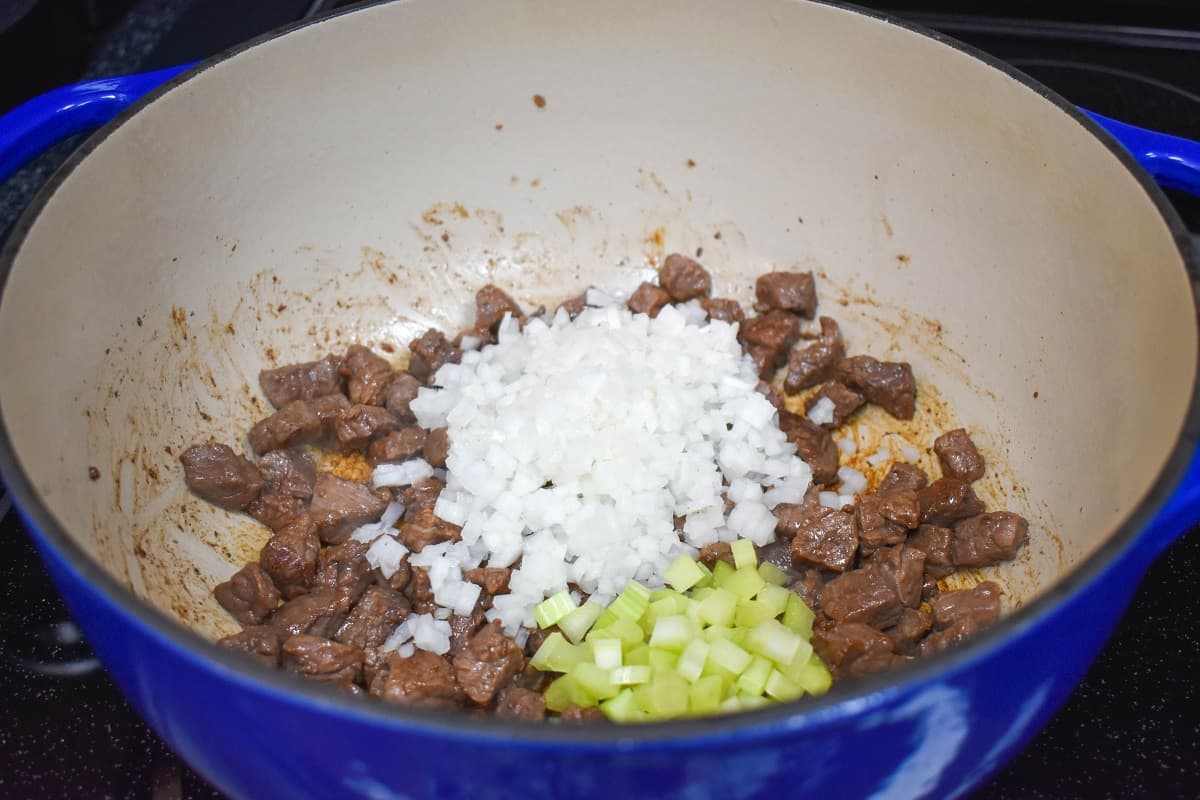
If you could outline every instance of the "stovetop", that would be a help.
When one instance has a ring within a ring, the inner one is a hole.
[[[1200,693],[1198,686],[1200,597],[1193,577],[1200,573],[1199,528],[1178,541],[1149,571],[1113,638],[1067,704],[1027,748],[974,796],[977,800],[1100,798],[1200,798]],[[0,560],[0,708],[0,798],[86,797],[207,800],[220,797],[145,726],[120,695],[79,636],[40,563],[19,516],[0,500],[5,558]],[[1074,102],[1122,120],[1200,140],[1200,18],[1190,0],[1092,3],[1085,12],[1028,2],[866,2],[954,36],[1025,70]],[[43,0],[23,0],[35,9],[0,36],[0,73],[11,76],[13,65],[24,66],[25,83],[0,87],[0,109],[61,82],[167,66],[204,57],[284,23],[352,4],[333,0]],[[50,152],[0,186],[0,238],[71,147],[71,142]],[[1171,192],[1170,197],[1194,234],[1200,234],[1200,200]],[[0,3],[0,28],[10,23]]]

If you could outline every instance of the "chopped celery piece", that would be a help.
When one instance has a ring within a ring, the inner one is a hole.
[[[700,639],[694,639],[682,650],[676,665],[676,670],[679,674],[690,682],[695,682],[702,674],[707,658],[710,647],[708,643]]]
[[[740,627],[753,627],[763,621],[774,618],[777,612],[773,612],[772,607],[766,603],[757,599],[738,601],[734,620],[736,625]]]
[[[804,694],[803,688],[783,675],[779,670],[773,669],[769,675],[765,685],[765,694],[774,699],[782,702],[797,699]]]
[[[789,598],[796,595],[783,587],[768,583],[756,595],[755,600],[766,604],[771,612],[770,616],[777,617],[785,612]]]
[[[686,645],[698,635],[698,626],[685,615],[673,615],[659,618],[651,635],[649,642],[652,647],[672,650],[677,652],[683,650]]]
[[[560,677],[550,684],[543,695],[548,709],[554,711],[561,711],[571,704],[586,708],[595,706],[597,701],[595,697],[582,688],[574,677],[569,674]]]
[[[770,562],[765,561],[758,564],[758,572],[765,582],[772,585],[781,586],[786,586],[789,581],[789,577],[784,571],[774,564]]]
[[[827,667],[814,652],[803,668],[798,671],[794,678],[795,682],[806,692],[810,694],[823,694],[831,687],[832,677]]]
[[[701,620],[710,625],[727,627],[733,624],[738,598],[734,593],[724,588],[715,588],[709,595],[700,602],[698,613]]]
[[[534,617],[540,628],[544,629],[553,625],[576,609],[576,605],[569,592],[564,589],[551,597],[541,602],[534,609]]]
[[[651,679],[652,671],[648,665],[627,665],[612,670],[610,677],[610,681],[615,685],[629,685],[645,683]]]
[[[677,591],[682,592],[692,588],[705,577],[704,573],[700,570],[697,562],[687,555],[681,555],[666,569],[663,575],[667,583]]]
[[[798,635],[776,620],[769,619],[757,624],[747,636],[746,645],[747,649],[782,666],[787,666],[795,659],[803,644],[810,646]]]
[[[637,687],[634,692],[640,707],[653,718],[666,719],[681,715],[688,710],[689,686],[683,678],[671,670],[655,671],[650,682]]]
[[[689,598],[693,602],[701,602],[715,591],[712,587],[703,587],[694,589],[691,592]]]
[[[727,639],[716,639],[710,643],[709,659],[715,664],[727,670],[737,676],[748,667],[752,660],[752,656],[738,645]]]
[[[593,697],[599,699],[606,699],[616,696],[619,690],[611,680],[611,671],[589,662],[581,662],[572,668],[568,676],[574,679],[580,688]]]
[[[693,682],[689,688],[689,700],[688,709],[690,713],[698,714],[713,713],[719,709],[725,689],[722,679],[717,676],[704,676]]]
[[[755,596],[760,589],[767,584],[753,566],[739,569],[732,573],[724,582],[722,586],[742,600],[748,600]]]
[[[815,613],[796,595],[792,592],[783,615],[783,623],[794,632],[806,639],[811,638]]]
[[[740,700],[737,696],[730,696],[721,702],[718,709],[721,713],[737,712],[743,710],[743,706]]]
[[[626,665],[649,665],[649,653],[650,649],[648,644],[642,643],[630,649],[624,656],[624,661]]]
[[[651,603],[645,613],[639,621],[647,634],[652,633],[655,624],[661,617],[683,614],[688,602],[685,598],[684,603],[678,603],[672,598],[663,598]]]
[[[649,647],[647,656],[648,664],[653,670],[673,670],[677,662],[678,654],[674,652],[654,647]]]
[[[747,567],[756,567],[758,562],[753,542],[747,539],[738,539],[731,544],[731,548],[734,561],[734,565],[736,569],[740,570]]]
[[[598,666],[605,669],[612,670],[622,666],[622,644],[619,638],[599,638],[591,641],[592,657],[593,662]]]
[[[605,609],[600,603],[587,602],[558,621],[557,626],[566,638],[574,644],[578,644],[583,638]]]
[[[768,678],[773,668],[772,664],[766,659],[756,655],[751,663],[738,677],[736,684],[739,693],[749,694],[759,696],[764,692]]]
[[[701,562],[696,562],[697,566],[700,570],[703,576],[701,580],[697,583],[695,588],[699,589],[711,587],[712,582],[713,572],[705,565]]]
[[[733,566],[729,563],[723,560],[718,560],[714,565],[712,570],[713,576],[712,581],[712,585],[718,587],[723,586],[728,577],[733,574],[734,570]]]
[[[735,629],[730,627],[713,625],[705,628],[701,634],[707,642],[711,643],[716,639],[732,639]]]
[[[550,633],[531,659],[531,665],[542,672],[567,672],[575,665],[586,660],[588,655],[583,648],[569,643],[559,631]]]
[[[635,581],[631,581],[624,590],[612,603],[608,608],[616,617],[635,621],[639,619],[649,605],[650,590]]]
[[[740,703],[741,710],[749,710],[762,707],[770,704],[770,700],[759,695],[754,695],[746,693],[740,693],[736,696]]]
[[[606,627],[618,618],[616,614],[611,611],[611,606],[603,611],[592,626],[592,630],[598,630]]]
[[[627,688],[619,692],[615,697],[605,700],[598,705],[606,717],[614,722],[632,722],[645,719],[647,715],[638,704],[632,689]]]
[[[601,629],[594,629],[586,635],[586,641],[595,641],[603,639],[618,639],[627,648],[631,648],[645,641],[645,634],[640,625],[636,622],[626,619],[619,618]]]

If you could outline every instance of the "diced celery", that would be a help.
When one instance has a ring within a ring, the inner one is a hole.
[[[676,670],[679,674],[690,682],[694,682],[700,678],[705,665],[710,647],[708,643],[700,639],[692,639],[681,653],[676,665]]]
[[[811,639],[815,613],[796,595],[792,592],[783,615],[783,623],[790,629],[805,639]]]
[[[627,619],[619,618],[603,628],[590,631],[586,637],[586,641],[594,641],[602,639],[618,639],[628,649],[642,643],[645,639],[645,633],[638,623]]]
[[[749,694],[757,696],[762,695],[773,666],[767,659],[756,655],[751,663],[738,677],[736,684],[739,693]]]
[[[557,627],[572,644],[578,644],[584,637],[605,609],[600,603],[587,602],[558,621]]]
[[[605,669],[612,670],[622,666],[622,644],[619,638],[601,638],[590,641],[593,662],[598,666]]]
[[[701,580],[694,587],[698,589],[711,587],[712,583],[713,572],[705,565],[701,562],[696,562],[698,567],[701,571],[703,576]]]
[[[827,667],[814,652],[804,667],[800,669],[794,680],[807,693],[816,695],[824,693],[831,687],[832,677]]]
[[[704,628],[701,635],[710,643],[719,638],[724,639],[731,639],[735,629],[727,626],[718,626],[714,625]]]
[[[736,695],[728,697],[721,702],[718,708],[719,713],[726,713],[737,712],[743,710],[743,706],[741,701]]]
[[[762,587],[767,585],[754,567],[746,567],[737,570],[727,578],[722,587],[731,592],[741,600],[752,599]]]
[[[723,560],[718,560],[714,565],[712,570],[713,576],[712,581],[712,585],[716,587],[721,587],[728,578],[734,571],[733,565]]]
[[[626,688],[619,692],[615,697],[605,700],[598,705],[600,709],[608,719],[618,723],[633,722],[646,719],[647,715],[639,705],[632,689]]]
[[[649,665],[649,655],[650,649],[648,644],[643,643],[632,648],[625,654],[624,661],[626,665]]]
[[[700,602],[698,613],[701,620],[710,625],[727,627],[733,624],[738,597],[732,592],[723,588],[715,588],[709,595]]]
[[[538,604],[534,609],[534,617],[540,628],[544,629],[553,625],[576,609],[576,605],[569,592],[565,589]]]
[[[704,572],[699,569],[698,563],[689,556],[681,555],[664,571],[663,576],[667,583],[676,590],[682,592],[692,588],[705,577]]]
[[[738,645],[727,639],[716,639],[710,643],[709,661],[727,670],[737,676],[748,667],[752,660],[752,656]]]
[[[640,707],[654,718],[667,719],[679,716],[685,713],[688,707],[689,686],[685,680],[672,670],[657,670],[649,683],[638,686],[634,691]]]
[[[688,709],[690,713],[697,714],[713,713],[719,709],[724,692],[724,684],[719,676],[704,676],[693,682],[689,688]]]
[[[677,615],[683,613],[687,603],[686,598],[682,604],[678,603],[673,598],[665,597],[664,598],[651,602],[645,613],[639,621],[647,635],[653,631],[654,626],[661,617]]]
[[[651,679],[652,671],[648,665],[628,665],[614,669],[610,675],[610,681],[615,685],[629,685],[645,683]]]
[[[596,698],[582,688],[574,677],[569,674],[560,677],[550,684],[544,694],[546,706],[551,711],[561,711],[571,704],[586,708],[595,706],[597,702]]]
[[[703,587],[701,588],[696,588],[691,591],[688,598],[694,602],[701,602],[715,591],[712,587]]]
[[[654,647],[648,649],[647,661],[652,670],[673,670],[677,662],[678,654],[674,652]]]
[[[771,701],[766,698],[759,695],[755,695],[746,693],[739,693],[737,696],[742,710],[749,710],[762,707],[769,705]]]
[[[618,618],[616,614],[612,612],[611,607],[605,609],[600,615],[592,626],[592,630],[602,629],[610,624]]]
[[[700,615],[700,602],[695,600],[689,600],[686,607],[682,613],[689,618],[692,622],[696,624],[697,629],[704,626],[705,622]]]
[[[598,699],[606,699],[616,696],[619,690],[611,680],[611,671],[589,662],[582,662],[573,667],[568,674],[588,694]]]
[[[628,619],[632,621],[637,621],[645,611],[649,604],[650,590],[635,581],[631,581],[618,597],[613,601],[608,610],[619,618]]]
[[[740,627],[752,627],[767,619],[773,619],[776,615],[769,604],[756,599],[738,601],[735,617],[735,624]],[[767,589],[776,587],[763,587]]]
[[[802,645],[808,645],[801,637],[776,620],[768,618],[751,629],[746,641],[746,649],[783,666],[789,665],[797,655]]]
[[[785,612],[789,599],[796,595],[783,587],[768,583],[756,595],[755,600],[766,604],[771,612],[770,616],[777,617]]]
[[[753,542],[747,539],[738,539],[731,544],[731,548],[734,561],[735,568],[739,570],[748,567],[756,567],[758,562]]]
[[[538,670],[546,672],[567,672],[575,665],[586,660],[589,654],[582,648],[569,643],[559,631],[550,633],[536,652],[531,660],[531,665]]]
[[[673,615],[659,618],[651,635],[649,642],[652,647],[666,649],[678,652],[682,650],[689,642],[697,637],[699,633],[697,625],[685,615]]]
[[[758,565],[758,572],[765,582],[772,585],[781,586],[786,586],[789,581],[788,575],[776,565],[765,560]]]
[[[774,699],[783,702],[800,698],[804,693],[804,689],[796,683],[786,677],[778,669],[772,669],[765,685],[765,694]]]

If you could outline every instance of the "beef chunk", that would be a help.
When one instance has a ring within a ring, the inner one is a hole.
[[[262,492],[264,485],[263,477],[256,466],[224,444],[209,443],[188,448],[180,457],[184,470],[185,481],[189,489],[204,500],[229,510],[242,510]]]
[[[350,449],[365,449],[373,437],[400,429],[402,422],[382,406],[358,404],[351,407],[334,425],[334,433],[339,443],[344,447]]]
[[[266,453],[260,461],[260,469],[265,480],[267,492],[304,499],[310,498],[316,477],[316,469],[312,457],[305,450],[298,449],[277,450]]]
[[[410,580],[404,591],[411,603],[413,612],[418,613],[432,613],[436,606],[430,580],[427,571],[420,567],[412,567]]]
[[[817,303],[815,284],[812,272],[769,272],[758,277],[755,288],[756,300],[755,308],[761,313],[775,309],[793,312],[807,318],[812,318],[815,312]]]
[[[372,567],[364,556],[369,544],[349,539],[345,544],[328,547],[320,553],[317,570],[314,580],[314,587],[334,592],[337,596],[337,611],[346,614],[373,581]]]
[[[967,482],[972,482],[982,477],[985,471],[985,462],[966,430],[961,427],[944,433],[935,440],[933,449],[941,464],[943,475]]]
[[[569,318],[573,320],[587,307],[586,300],[586,292],[562,302],[559,307],[567,312]]]
[[[776,532],[777,536],[784,537],[789,539],[793,538],[801,527],[827,514],[831,510],[819,504],[817,497],[818,493],[809,490],[803,503],[796,504],[790,503],[782,503],[774,507],[773,512],[777,519]]]
[[[942,593],[930,602],[935,630],[920,643],[920,655],[928,655],[958,643],[991,624],[998,618],[1000,587],[988,580],[970,589]]]
[[[426,430],[416,425],[409,425],[399,430],[395,430],[372,442],[368,449],[368,455],[375,463],[388,462],[401,462],[415,457],[421,453],[427,439],[427,434]]]
[[[667,256],[659,272],[659,284],[669,295],[672,301],[683,302],[708,296],[711,291],[711,276],[697,262],[681,254],[675,253]]]
[[[405,516],[410,517],[414,515],[422,508],[432,508],[445,485],[443,481],[435,477],[429,477],[407,487],[401,492],[401,499],[405,506]]]
[[[308,404],[323,426],[326,432],[332,432],[336,424],[350,412],[352,405],[345,395],[340,393],[325,396],[311,400]]]
[[[259,561],[262,568],[272,579],[285,598],[292,598],[306,591],[311,586],[316,570],[320,545],[315,525],[307,515],[282,528],[272,536],[260,552]]]
[[[901,610],[898,621],[884,632],[892,639],[896,651],[908,655],[916,655],[919,641],[931,629],[931,617],[930,613],[919,608],[906,608]]]
[[[282,639],[305,633],[326,637],[333,634],[343,618],[338,612],[338,593],[328,590],[319,590],[300,595],[284,603],[268,620],[268,624],[277,631]]]
[[[492,595],[502,594],[508,592],[512,568],[505,568],[478,567],[464,572],[464,578],[469,581],[481,586],[484,591]]]
[[[279,662],[280,643],[278,634],[274,628],[268,625],[254,625],[246,628],[239,633],[224,637],[218,640],[217,644],[222,647],[247,654],[269,667],[276,667]]]
[[[471,639],[467,647],[454,658],[453,664],[458,682],[472,701],[481,705],[489,704],[502,686],[523,669],[525,660],[521,649],[513,639],[503,634],[497,620],[481,628]]]
[[[825,383],[805,401],[806,413],[810,412],[815,405],[823,399],[827,399],[833,403],[833,420],[825,426],[834,428],[842,425],[848,417],[866,403],[863,395],[839,382],[831,381]]]
[[[427,463],[436,468],[445,468],[450,444],[447,428],[441,427],[429,432],[422,449],[422,456]]]
[[[254,453],[261,454],[269,451],[306,443],[316,440],[323,432],[322,420],[318,417],[310,403],[298,399],[284,406],[265,419],[255,424],[248,432],[248,438]]]
[[[356,344],[349,347],[342,363],[341,374],[347,378],[347,393],[352,403],[375,406],[383,406],[386,400],[386,390],[395,376],[395,372],[388,361],[363,345]]]
[[[837,446],[829,431],[812,423],[804,417],[785,411],[779,411],[779,423],[788,440],[796,446],[798,455],[812,467],[814,483],[825,485],[834,481],[837,474],[839,454]]]
[[[665,290],[648,282],[643,282],[628,299],[627,306],[633,313],[644,313],[652,317],[656,317],[663,307],[669,303],[671,298]]]
[[[268,574],[255,562],[251,562],[233,574],[229,580],[215,587],[214,595],[218,602],[243,626],[259,625],[281,602],[281,595]]]
[[[391,498],[385,491],[374,492],[366,485],[342,479],[328,473],[323,473],[317,479],[309,512],[318,527],[318,532],[324,542],[336,544],[343,542],[356,527],[379,519]]]
[[[813,635],[813,646],[817,653],[833,670],[838,677],[857,677],[886,669],[895,663],[894,643],[888,635],[873,627],[863,623],[845,622],[826,630],[816,629]]]
[[[302,634],[287,639],[282,645],[282,659],[284,666],[307,678],[332,683],[349,690],[361,676],[364,653],[360,648],[321,637]]]
[[[419,552],[427,545],[458,539],[461,537],[461,528],[437,517],[434,513],[432,506],[427,506],[405,516],[398,526],[396,538],[412,552]]]
[[[259,377],[260,385],[269,402],[277,409],[297,400],[306,401],[319,397],[339,393],[342,385],[342,379],[339,371],[340,363],[335,357],[331,356],[318,361],[295,364],[273,369],[260,371]]]
[[[534,690],[515,686],[510,686],[500,691],[497,698],[495,714],[499,717],[538,721],[545,718],[545,701],[542,693]]]
[[[921,522],[941,526],[950,525],[959,520],[981,514],[985,511],[982,501],[977,497],[970,484],[954,478],[943,477],[917,492],[917,496],[921,511]]]
[[[937,579],[945,577],[955,571],[951,554],[951,545],[954,533],[948,528],[932,525],[921,525],[908,541],[908,546],[926,553],[925,570],[927,579]]]
[[[829,513],[811,516],[806,523],[797,528],[791,543],[791,554],[793,563],[799,565],[812,565],[828,571],[843,572],[853,564],[855,554],[858,548],[858,526],[853,512],[825,510]]]
[[[783,398],[774,388],[771,384],[760,380],[756,388],[757,391],[763,395],[776,410],[785,410],[785,403]]]
[[[745,318],[745,314],[740,303],[735,300],[726,298],[705,298],[700,301],[710,320],[719,320],[730,324],[742,322]]]
[[[837,322],[830,317],[820,317],[821,333],[818,338],[803,346],[792,350],[788,358],[786,376],[784,380],[784,390],[789,393],[795,393],[831,378],[837,365],[845,356],[844,344]]]
[[[821,607],[835,623],[860,622],[882,628],[896,624],[903,606],[915,607],[919,604],[923,579],[924,555],[921,551],[901,546],[881,549],[873,558],[861,567],[836,577],[824,586],[821,593]]]
[[[882,362],[868,356],[854,356],[842,360],[835,369],[835,377],[849,386],[862,392],[868,401],[880,406],[895,418],[905,420],[913,419],[915,411],[916,385],[910,365],[904,362]]]
[[[265,493],[247,506],[246,512],[251,516],[275,532],[279,532],[285,528],[297,525],[304,525],[304,520],[309,518],[304,500],[289,494]]]
[[[917,465],[905,463],[894,463],[889,469],[879,486],[877,491],[910,490],[917,491],[926,487],[929,482],[927,474]]]
[[[338,641],[365,650],[379,647],[409,613],[410,603],[400,592],[384,587],[374,585],[367,588],[348,616],[335,633],[334,638]]]
[[[560,713],[560,719],[565,723],[572,723],[574,724],[606,721],[607,719],[599,709],[593,707],[585,708],[572,704],[564,708]]]
[[[1006,511],[1000,511],[982,514],[962,520],[955,525],[951,546],[951,560],[957,566],[976,567],[989,566],[1014,557],[1026,538],[1028,527],[1027,521],[1019,515]]]
[[[906,606],[914,608],[920,604],[924,573],[925,553],[918,549],[901,545],[882,549],[873,556],[872,560],[881,570],[890,583],[895,587],[900,600]]]
[[[741,324],[738,336],[744,350],[757,365],[759,378],[769,381],[776,368],[780,366],[798,335],[799,329],[799,319],[788,311],[772,310],[762,315],[751,318]]]
[[[399,372],[387,387],[385,394],[385,407],[394,415],[403,422],[414,422],[415,418],[410,409],[411,401],[417,397],[421,382],[407,372]]]
[[[532,657],[542,645],[549,636],[551,631],[538,628],[529,631],[524,650],[527,656]]]
[[[482,610],[478,607],[469,615],[452,615],[448,621],[451,630],[449,655],[451,659],[466,649],[475,633],[487,622],[486,617]]]
[[[903,543],[907,534],[905,529],[885,517],[882,513],[883,497],[878,494],[866,494],[859,497],[855,510],[858,519],[860,544],[864,555],[870,555],[882,547]]]
[[[906,529],[916,529],[920,523],[920,505],[915,491],[906,489],[895,489],[878,492],[879,504],[879,513],[887,520]]]
[[[820,571],[816,569],[799,570],[800,577],[788,584],[787,588],[794,593],[811,609],[816,610],[820,605],[820,597],[824,582]]]
[[[728,542],[716,542],[701,547],[699,553],[698,560],[710,569],[715,565],[717,561],[724,561],[730,565],[734,564],[731,546]]]
[[[389,577],[385,577],[379,569],[374,570],[374,582],[378,585],[384,586],[394,590],[403,592],[411,579],[411,567],[406,558],[400,562],[398,569]]]
[[[408,371],[416,379],[427,385],[431,385],[436,372],[447,363],[460,363],[462,352],[450,343],[440,331],[431,328],[410,343],[411,356]]]
[[[510,314],[517,321],[523,323],[525,319],[525,315],[517,303],[506,293],[494,285],[488,284],[477,291],[475,299],[476,307],[475,330],[482,332],[495,332],[506,314]]]
[[[438,655],[422,650],[416,650],[411,657],[404,658],[395,653],[390,654],[371,682],[370,693],[390,702],[429,706],[452,706],[461,701],[464,693],[455,676],[455,671],[449,662]]]

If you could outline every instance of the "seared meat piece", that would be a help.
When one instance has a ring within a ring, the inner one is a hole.
[[[260,371],[259,377],[260,385],[269,402],[277,409],[297,400],[311,400],[318,397],[339,393],[342,387],[342,379],[339,371],[340,363],[335,357],[330,356],[318,361],[288,365],[279,368]]]
[[[931,628],[931,617],[930,613],[919,608],[906,608],[901,610],[898,621],[892,626],[886,629],[885,633],[892,639],[896,652],[908,655],[916,655],[919,641]]]
[[[951,545],[954,534],[949,528],[931,525],[921,525],[915,533],[909,537],[908,546],[926,553],[925,570],[927,578],[937,579],[945,577],[955,571],[951,554]]]
[[[374,463],[391,462],[401,462],[415,457],[421,453],[427,439],[427,434],[426,430],[414,424],[389,433],[371,443],[368,449],[368,454]]]
[[[445,468],[450,445],[447,428],[442,427],[430,431],[424,443],[422,450],[422,456],[427,463],[436,468]]]
[[[319,590],[300,595],[286,602],[272,614],[267,623],[279,633],[281,639],[286,640],[290,637],[305,633],[326,637],[333,634],[343,619],[337,609],[339,599],[336,592],[325,590]]]
[[[472,638],[464,650],[454,657],[453,664],[458,682],[472,701],[481,705],[488,705],[501,687],[524,668],[525,662],[522,650],[513,639],[502,633],[499,621],[494,621],[481,628]]]
[[[417,397],[421,382],[407,372],[398,372],[385,392],[385,407],[403,422],[410,423],[416,421],[410,407],[411,401]]]
[[[831,378],[838,363],[844,358],[845,352],[843,341],[838,324],[831,318],[822,316],[820,320],[821,332],[818,338],[803,346],[799,346],[792,350],[788,358],[786,376],[784,380],[784,390],[789,393],[795,393]]]
[[[365,654],[360,648],[334,641],[326,638],[303,634],[288,638],[282,645],[282,661],[284,666],[307,678],[335,684],[345,689],[351,689],[360,677]]]
[[[586,307],[586,292],[562,302],[559,307],[566,311],[570,319],[575,319]]]
[[[926,487],[929,482],[927,474],[917,465],[905,463],[894,463],[889,469],[878,488],[880,492],[895,490],[920,490]]]
[[[496,716],[503,718],[514,718],[535,721],[541,721],[545,716],[545,701],[541,692],[516,686],[510,686],[499,692],[496,704]]]
[[[344,448],[363,450],[375,436],[398,430],[402,424],[400,420],[385,408],[373,405],[358,404],[351,407],[334,425],[334,432],[338,441]]]
[[[672,301],[681,302],[709,296],[711,289],[711,276],[697,262],[679,253],[675,253],[667,256],[659,272],[659,284],[669,294]]]
[[[495,332],[505,315],[509,314],[520,323],[524,322],[525,316],[518,304],[505,292],[492,284],[488,284],[477,291],[475,299],[476,307],[475,330],[482,332]]]
[[[317,398],[308,402],[309,406],[317,416],[327,433],[331,433],[335,425],[350,412],[352,405],[344,394],[338,393]]]
[[[404,519],[399,523],[396,538],[412,552],[420,552],[426,545],[459,539],[461,535],[461,528],[439,518],[434,514],[432,506],[426,506],[410,514],[406,512]]]
[[[768,383],[761,380],[755,389],[765,396],[766,398],[777,411],[785,409],[785,403],[783,397]]]
[[[1007,511],[987,513],[961,520],[955,525],[951,546],[951,560],[956,566],[977,567],[993,565],[1015,557],[1026,538],[1029,523],[1021,516]]]
[[[430,706],[453,706],[463,699],[463,689],[457,682],[454,669],[447,660],[435,654],[422,650],[417,650],[410,658],[404,658],[395,653],[391,653],[382,667],[377,672],[370,686],[370,693],[390,702]]]
[[[259,562],[264,571],[270,576],[285,598],[293,598],[309,589],[315,574],[320,546],[315,524],[306,514],[274,534],[260,552]]]
[[[410,603],[400,592],[374,585],[367,588],[348,616],[335,633],[334,638],[338,641],[365,650],[379,647],[409,613]]]
[[[279,662],[280,643],[278,634],[274,628],[268,625],[254,625],[246,628],[241,632],[219,639],[217,644],[222,647],[248,654],[265,665],[271,667],[277,666]]]
[[[825,383],[805,401],[806,414],[810,412],[817,403],[826,398],[833,403],[833,420],[824,427],[833,428],[841,426],[847,418],[865,404],[865,396],[841,383],[834,381],[830,381]]]
[[[700,301],[710,320],[720,320],[731,324],[742,322],[745,318],[745,314],[740,304],[736,300],[725,298],[705,298]]]
[[[369,522],[378,520],[389,502],[390,495],[384,490],[373,491],[366,485],[342,479],[328,473],[318,475],[309,512],[318,527],[318,532],[324,542],[335,544],[343,542],[355,528]]]
[[[940,462],[944,476],[955,478],[967,482],[972,482],[982,477],[985,471],[985,462],[965,429],[959,428],[942,434],[935,440],[933,449]]]
[[[265,480],[267,492],[304,499],[310,498],[316,477],[316,469],[313,459],[304,449],[277,450],[266,453],[260,461],[260,469]]]
[[[322,422],[309,402],[298,400],[284,406],[265,419],[255,424],[248,432],[248,439],[255,453],[262,454],[267,452],[313,441],[320,437],[323,432]]]
[[[859,496],[855,511],[858,517],[860,545],[864,556],[869,556],[882,547],[903,543],[907,535],[906,529],[886,518],[881,512],[884,497],[877,493],[870,493]],[[913,503],[915,508],[915,496],[913,496]]]
[[[921,522],[945,527],[959,520],[982,514],[985,509],[981,500],[977,497],[970,484],[954,478],[943,477],[917,492],[917,496],[921,511]]]
[[[365,346],[357,344],[349,347],[342,363],[341,374],[347,378],[347,393],[352,403],[375,406],[385,405],[387,387],[395,377],[395,372],[389,362]]]
[[[724,561],[731,565],[735,564],[734,563],[731,546],[728,542],[718,542],[706,545],[700,548],[698,560],[710,569],[715,565],[717,561]]]
[[[989,581],[978,584],[974,588],[941,593],[930,602],[935,630],[920,643],[920,655],[928,655],[958,643],[994,622],[999,617],[999,597],[1001,590],[995,583]]]
[[[404,488],[401,493],[401,499],[405,506],[405,517],[412,517],[422,508],[428,508],[432,509],[438,497],[445,486],[444,482],[435,477],[430,477]]]
[[[920,604],[924,573],[925,553],[918,549],[901,545],[879,550],[872,558],[872,563],[877,564],[885,576],[896,588],[901,603],[911,608],[915,608]]]
[[[811,319],[815,312],[817,303],[814,277],[811,272],[769,272],[758,277],[755,288],[756,300],[755,309],[761,313],[776,309],[792,312]]]
[[[903,606],[915,607],[919,604],[923,579],[924,555],[921,551],[901,545],[878,551],[873,559],[861,567],[834,578],[823,587],[821,594],[821,607],[836,623],[859,622],[882,628],[896,624]]]
[[[313,584],[315,589],[322,589],[334,592],[337,596],[337,612],[346,614],[373,581],[373,569],[365,557],[369,544],[351,539],[343,544],[329,547],[321,551]]]
[[[862,623],[846,622],[825,630],[815,629],[812,643],[817,653],[833,670],[838,677],[857,677],[886,669],[895,663],[894,643],[890,637],[878,629]]]
[[[436,372],[447,363],[460,363],[462,354],[461,350],[451,344],[439,330],[430,329],[410,343],[411,356],[408,370],[414,378],[427,385],[432,385]]]
[[[290,494],[272,493],[265,493],[247,506],[246,511],[249,515],[277,533],[287,527],[304,524],[304,520],[309,519],[304,500]]]
[[[904,489],[886,490],[876,493],[879,500],[879,512],[883,518],[905,529],[916,529],[920,523],[920,507],[916,491]]]
[[[830,571],[843,572],[853,564],[855,554],[858,548],[858,524],[853,512],[824,509],[827,513],[811,516],[807,522],[797,528],[791,543],[792,562],[798,566],[811,565]]]
[[[204,500],[230,510],[241,510],[258,497],[264,487],[263,477],[256,466],[224,444],[209,443],[188,448],[180,457],[184,470],[185,481],[189,489]]]
[[[821,573],[816,569],[801,570],[801,576],[788,584],[787,588],[798,596],[811,610],[819,609],[821,593],[824,583]]]
[[[213,592],[218,602],[243,626],[259,625],[281,602],[281,596],[268,574],[264,572],[257,562],[251,562],[240,570],[234,573],[229,580],[216,586]]]
[[[915,411],[916,385],[910,365],[905,362],[882,362],[868,356],[854,356],[842,360],[835,369],[835,378],[862,392],[868,401],[880,406],[895,418],[905,420],[913,419]]]
[[[484,591],[492,595],[507,593],[509,589],[509,582],[512,572],[511,568],[478,567],[464,572],[464,578],[469,581],[481,586]]]
[[[643,282],[628,299],[627,306],[633,313],[644,313],[652,317],[656,317],[663,307],[669,303],[671,298],[665,290],[648,282]]]
[[[407,588],[412,575],[411,567],[406,558],[400,562],[399,567],[390,577],[384,577],[381,571],[377,569],[373,574],[375,583],[397,591],[403,592]]]
[[[448,621],[451,629],[449,657],[452,659],[466,649],[475,633],[487,622],[484,612],[478,607],[468,616],[458,615],[452,615]]]
[[[799,330],[799,319],[788,311],[772,310],[764,314],[748,319],[740,325],[738,337],[745,351],[757,365],[759,378],[769,381],[775,370],[785,359],[789,349],[796,340]]]
[[[829,431],[812,423],[804,417],[785,411],[779,411],[779,425],[789,441],[795,444],[799,456],[809,464],[813,472],[813,483],[825,485],[833,482],[837,475],[839,454],[837,446]]]
[[[413,612],[418,613],[431,613],[436,607],[433,593],[427,571],[421,567],[411,567],[411,577],[404,591],[411,603]]]
[[[810,488],[803,502],[798,504],[788,503],[781,503],[772,510],[777,519],[776,535],[789,539],[794,537],[799,529],[810,522],[825,515],[831,510],[819,504],[818,497],[819,491],[814,491]]]

